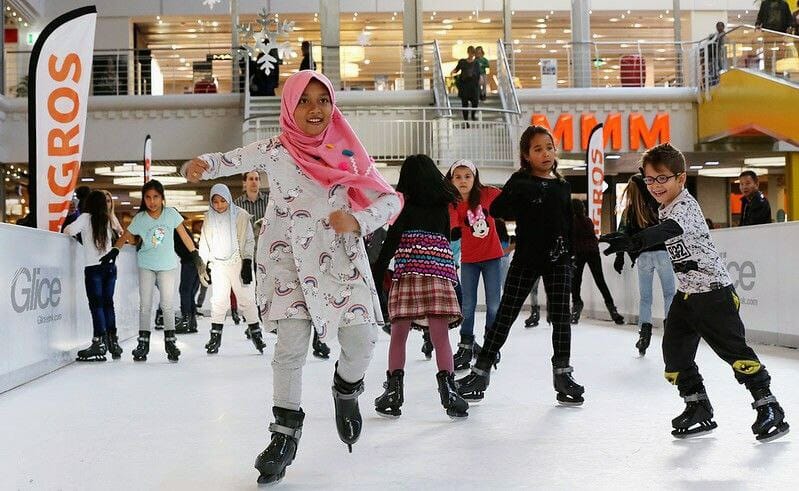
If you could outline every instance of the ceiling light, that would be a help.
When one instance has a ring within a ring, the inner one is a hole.
[[[96,180],[93,178],[81,178],[81,182],[93,182]]]
[[[478,22],[482,24],[486,24],[491,23],[491,19],[489,18],[483,18],[478,20]]]
[[[621,155],[615,154],[609,154],[605,156],[605,160],[617,160],[621,158]]]
[[[129,205],[132,203],[129,201],[124,201],[120,202],[120,205]]]
[[[136,163],[126,163],[112,167],[99,167],[95,168],[95,175],[103,176],[124,177],[142,177],[144,172],[144,166]],[[172,166],[154,165],[151,168],[151,175],[156,176],[167,175],[176,173],[176,167]]]
[[[538,28],[547,28],[547,24],[544,23],[540,23],[535,26]]]
[[[642,24],[638,23],[634,23],[631,27],[638,28],[642,27]]]
[[[545,22],[546,19],[542,18],[538,18],[540,19],[537,19],[537,22],[541,23]]]
[[[193,190],[170,190],[169,197],[177,201],[200,201],[204,200],[203,196],[199,194]],[[141,191],[132,191],[128,193],[130,198],[141,199]]]
[[[768,170],[761,168],[744,169],[739,167],[730,167],[726,168],[722,168],[702,169],[698,171],[700,176],[709,177],[719,177],[728,178],[739,177],[740,173],[745,170],[752,170],[759,176],[768,174]]]
[[[777,156],[773,157],[745,158],[743,164],[747,166],[762,167],[783,167],[786,165],[784,156]]]
[[[455,21],[451,19],[443,19],[442,22],[444,24],[453,24]]]
[[[691,165],[690,167],[689,165],[689,170],[699,170],[703,168],[703,166],[701,165]]]
[[[705,166],[718,166],[720,163],[717,161],[709,161],[704,163]]]
[[[573,31],[570,29],[563,29],[563,33],[568,34],[569,34]]]
[[[617,18],[614,17],[609,19],[610,22],[619,22],[619,20],[621,19]]]

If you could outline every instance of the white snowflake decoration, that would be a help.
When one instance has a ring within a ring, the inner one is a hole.
[[[209,7],[212,11],[214,9],[215,5],[221,3],[221,0],[203,0],[203,5],[205,5]]]
[[[258,59],[259,68],[268,74],[273,70],[279,59],[283,59],[288,56],[292,56],[293,50],[290,41],[279,42],[280,37],[288,36],[294,29],[295,21],[280,21],[277,17],[268,13],[264,8],[259,14],[258,22],[260,29],[256,30],[250,25],[241,25],[237,26],[240,36],[246,39],[242,46],[247,56],[253,59],[257,58],[257,52],[263,52],[264,56]],[[274,49],[278,50],[278,58],[269,53]]]
[[[407,63],[409,63],[416,59],[416,51],[413,47],[407,46],[406,46],[403,51],[403,60]]]
[[[359,34],[358,39],[358,44],[363,47],[367,46],[370,42],[371,38],[371,33],[366,31],[363,31]]]

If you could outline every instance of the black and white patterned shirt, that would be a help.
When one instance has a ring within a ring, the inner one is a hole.
[[[258,198],[253,202],[248,199],[246,192],[234,200],[234,203],[238,206],[246,210],[250,215],[251,224],[255,230],[255,222],[259,220],[265,215],[266,207],[267,207],[269,194],[267,192],[259,191]]]
[[[732,283],[724,264],[712,241],[706,221],[699,204],[686,189],[671,203],[659,208],[660,221],[673,220],[683,229],[682,235],[667,240],[665,244],[673,265],[679,284],[679,291],[685,293],[703,293],[722,288]]]

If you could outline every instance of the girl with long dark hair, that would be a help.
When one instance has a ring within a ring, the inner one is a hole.
[[[547,297],[548,313],[553,325],[553,380],[558,402],[569,405],[582,405],[584,388],[574,381],[570,364],[571,331],[569,301],[571,278],[570,240],[572,228],[571,191],[569,183],[561,177],[557,170],[557,157],[554,139],[549,130],[540,126],[530,126],[522,135],[520,141],[521,168],[512,175],[491,207],[492,215],[508,220],[516,220],[516,250],[509,270],[496,320],[492,328],[486,331],[485,342],[471,373],[456,382],[460,393],[468,400],[481,400],[489,383],[490,368],[499,350],[506,341],[508,334],[536,280],[542,276]]]
[[[118,343],[113,297],[117,273],[115,264],[102,263],[101,258],[111,249],[113,241],[113,227],[109,208],[104,193],[100,191],[93,191],[85,198],[82,212],[78,218],[64,229],[64,233],[73,236],[81,235],[83,239],[85,287],[92,319],[93,331],[91,346],[78,352],[76,361],[105,361],[107,352],[111,353],[113,359],[120,359],[122,350]]]
[[[138,345],[132,352],[134,361],[146,361],[149,350],[151,328],[153,288],[157,287],[159,291],[160,306],[163,313],[165,348],[169,362],[177,362],[181,352],[176,345],[174,307],[175,287],[179,277],[178,257],[174,249],[173,231],[177,230],[178,235],[191,254],[196,268],[201,276],[206,275],[205,266],[192,240],[182,225],[183,218],[175,208],[165,206],[165,194],[163,185],[158,180],[152,180],[143,185],[141,192],[142,198],[140,210],[134,217],[128,228],[117,241],[113,249],[100,259],[103,263],[114,263],[121,247],[128,243],[135,243],[137,235],[141,240],[141,247],[138,251],[140,311]]]
[[[395,223],[391,225],[375,266],[375,280],[378,285],[392,258],[395,264],[388,306],[391,323],[391,336],[385,392],[375,400],[375,408],[380,415],[399,418],[404,400],[404,373],[406,342],[412,326],[426,326],[435,351],[438,368],[437,379],[441,402],[450,418],[466,418],[468,405],[455,390],[453,357],[448,335],[448,328],[457,326],[462,318],[454,286],[458,282],[449,241],[450,228],[448,207],[457,200],[456,192],[427,155],[413,155],[404,160],[396,189],[406,197],[404,207]]]

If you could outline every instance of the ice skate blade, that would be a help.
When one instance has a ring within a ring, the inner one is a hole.
[[[391,420],[395,420],[400,418],[401,414],[402,413],[396,414],[390,414],[381,412],[377,410],[376,411],[376,412],[380,417]]]
[[[86,363],[87,362],[103,362],[107,361],[107,357],[101,356],[103,357],[95,358],[76,358],[76,362]]]
[[[135,357],[133,358],[134,362],[146,362],[147,358],[145,357],[141,357],[137,358]]]
[[[708,434],[710,433],[718,427],[717,423],[713,421],[709,421],[711,422],[701,424],[701,426],[691,429],[676,429],[671,432],[673,436],[678,439],[688,439]]]
[[[483,402],[484,398],[484,395],[480,395],[479,398],[475,398],[479,396],[471,396],[461,395],[462,398],[468,402],[470,406],[474,405],[478,405]]]
[[[578,407],[583,405],[585,401],[565,401],[557,400],[558,405],[566,407]]]
[[[525,323],[525,325],[524,327],[528,329],[536,327],[538,327],[539,324],[537,323]]]
[[[449,418],[454,422],[458,422],[467,420],[468,418],[468,414],[460,415],[454,415],[448,414]]]
[[[758,435],[756,438],[757,441],[761,443],[767,443],[773,441],[782,437],[788,434],[790,430],[789,424],[782,422],[773,432],[762,435]]]
[[[348,448],[349,453],[352,454],[352,444],[346,444]]]
[[[169,359],[167,360],[171,363],[178,363],[179,360],[177,359]]]
[[[257,481],[259,488],[271,487],[276,485],[281,482],[285,475],[285,468],[282,472],[276,475],[260,475]]]
[[[329,359],[329,354],[328,356],[324,356],[316,353],[313,353],[313,356],[318,359],[326,360]]]

